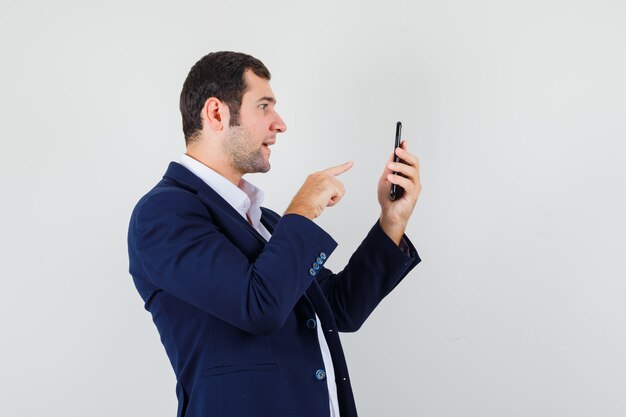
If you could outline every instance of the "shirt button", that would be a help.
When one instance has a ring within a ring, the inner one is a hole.
[[[320,381],[324,380],[326,377],[326,373],[324,370],[320,369],[316,371],[315,375],[317,380]]]
[[[311,268],[309,271],[309,272],[311,276],[315,276],[316,275],[316,271],[315,270]]]
[[[311,329],[315,329],[317,324],[315,319],[308,319],[306,323],[307,328]]]

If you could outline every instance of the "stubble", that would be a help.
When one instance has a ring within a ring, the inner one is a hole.
[[[265,160],[262,147],[255,145],[251,136],[245,128],[241,126],[231,126],[229,136],[224,143],[224,151],[229,155],[234,168],[243,174],[246,173],[268,172],[270,168],[269,161]]]

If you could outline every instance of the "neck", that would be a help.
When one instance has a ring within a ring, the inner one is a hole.
[[[231,164],[217,153],[204,153],[188,147],[185,154],[210,168],[239,188],[241,184],[243,174],[234,169]]]

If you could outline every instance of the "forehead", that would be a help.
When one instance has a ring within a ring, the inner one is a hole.
[[[274,95],[270,85],[269,80],[260,77],[255,74],[250,70],[246,70],[244,77],[246,85],[246,91],[243,97],[244,100],[248,99],[257,100],[263,97],[274,97]]]

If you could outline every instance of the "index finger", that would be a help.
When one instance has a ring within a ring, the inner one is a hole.
[[[398,155],[406,164],[414,166],[419,166],[419,160],[416,155],[410,153],[407,149],[407,143],[403,140],[400,147],[395,150],[394,149],[394,153]]]
[[[345,172],[350,169],[353,165],[353,161],[348,161],[341,165],[329,168],[326,169],[321,171],[322,172],[332,176],[337,176]]]

